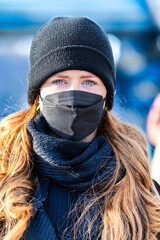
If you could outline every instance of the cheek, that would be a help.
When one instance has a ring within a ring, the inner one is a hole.
[[[94,86],[86,86],[82,85],[80,90],[89,92],[101,95],[104,99],[105,98],[107,94],[107,91],[105,87],[103,86],[98,85]]]
[[[101,87],[97,87],[95,94],[96,93],[100,95],[104,98],[106,97],[107,93],[107,91],[105,87],[103,86],[99,86]]]
[[[54,85],[46,87],[40,89],[40,93],[42,97],[45,97],[47,95],[58,92],[65,91],[66,88],[64,84],[64,86],[57,86],[55,85],[53,86]]]
[[[41,87],[40,92],[41,97],[43,97],[43,99],[46,95],[50,94],[50,89],[46,87]]]
[[[103,99],[104,98],[107,96],[107,90],[104,86],[102,92]]]

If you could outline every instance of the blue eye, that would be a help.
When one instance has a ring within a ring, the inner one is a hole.
[[[61,79],[57,80],[56,80],[52,82],[53,84],[60,85],[65,84],[64,80],[59,80]]]
[[[84,83],[85,85],[90,86],[95,85],[95,82],[94,82],[90,80],[86,80]]]

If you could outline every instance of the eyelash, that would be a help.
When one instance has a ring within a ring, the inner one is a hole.
[[[62,82],[63,81],[64,83],[64,80],[59,79],[57,80],[52,81],[52,83],[56,84],[56,83],[61,81]],[[59,85],[59,84],[58,83],[58,85]],[[60,85],[61,85],[61,84],[60,83]]]
[[[91,85],[96,85],[96,83],[93,81],[92,80],[86,80],[85,82],[89,82],[93,84],[89,84],[91,86]],[[88,84],[87,85],[88,85]]]
[[[84,80],[86,81],[82,83],[84,83],[88,82],[93,83],[88,85],[89,84],[85,84],[89,86],[96,85],[96,84],[97,83],[92,80]],[[58,81],[61,82],[61,83],[57,85],[63,85],[61,84],[62,82],[62,80],[65,84],[65,81],[64,80],[60,79],[52,81],[53,84],[57,84]]]

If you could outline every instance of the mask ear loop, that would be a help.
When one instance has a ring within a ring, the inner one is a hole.
[[[39,95],[39,96],[41,100],[42,102],[43,100],[40,94]]]
[[[40,103],[38,102],[37,101],[36,112],[38,112],[40,108]],[[41,101],[43,101],[41,95],[39,94],[38,96],[40,97]]]
[[[104,110],[107,111],[108,109],[106,103],[106,97],[103,99],[105,103],[105,107]]]
[[[39,103],[36,109],[37,113],[38,112],[40,108],[40,104]]]

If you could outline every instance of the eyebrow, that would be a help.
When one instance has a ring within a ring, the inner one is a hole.
[[[94,78],[96,76],[92,76],[86,75],[87,76],[83,75],[85,76],[80,76],[80,78]],[[61,75],[57,75],[54,77],[60,77],[69,78],[69,76]]]

